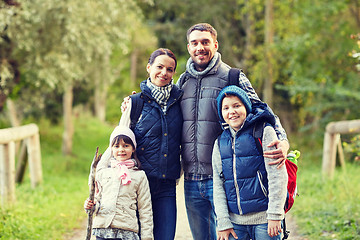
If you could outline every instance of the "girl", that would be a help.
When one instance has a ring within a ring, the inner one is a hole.
[[[168,49],[160,48],[153,52],[150,57],[146,68],[150,78],[143,81],[140,85],[142,92],[140,93],[144,103],[141,112],[141,114],[133,130],[135,134],[138,145],[136,153],[147,176],[149,181],[153,211],[154,229],[154,239],[159,240],[169,240],[174,239],[176,227],[176,179],[180,178],[180,150],[182,125],[183,121],[179,100],[182,96],[183,92],[177,86],[173,84],[173,77],[175,73],[177,62],[176,58],[172,51]],[[131,97],[126,109],[121,118],[120,125],[130,126],[130,115],[132,106]]]
[[[141,239],[153,239],[153,232],[152,209],[148,182],[144,171],[138,170],[139,162],[138,164],[135,152],[136,146],[135,135],[128,127],[122,126],[117,126],[112,133],[110,137],[110,144],[108,149],[111,153],[111,157],[107,165],[98,166],[96,173],[96,189],[94,203],[88,199],[85,201],[84,208],[90,211],[95,205],[95,216],[93,226],[93,235],[95,235],[97,240],[108,239],[139,240],[139,228],[138,223],[140,223],[141,231]]]

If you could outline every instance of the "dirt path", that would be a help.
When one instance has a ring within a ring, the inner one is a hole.
[[[192,238],[189,225],[187,219],[183,189],[183,177],[177,187],[177,226],[176,231],[175,240],[191,240]],[[287,216],[286,220],[287,228],[291,231],[290,235],[289,240],[307,240],[297,235],[297,228],[296,224],[291,216]],[[81,229],[74,229],[72,236],[66,236],[63,240],[85,240],[86,234],[86,220]],[[95,240],[95,236],[92,236],[91,240]]]

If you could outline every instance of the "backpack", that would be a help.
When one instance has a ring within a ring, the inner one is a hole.
[[[134,130],[142,111],[144,103],[144,100],[141,92],[137,93],[132,95],[130,95],[132,106],[131,105],[130,120],[131,120],[130,125],[130,129],[133,130]]]
[[[287,191],[287,195],[285,204],[284,209],[286,214],[289,210],[290,210],[294,203],[295,197],[298,195],[297,190],[297,172],[298,168],[296,164],[293,162],[293,157],[297,162],[297,158],[300,156],[300,152],[297,150],[293,151],[291,151],[288,155],[286,160],[285,161],[288,177]],[[262,144],[262,140],[263,132],[266,122],[262,123],[256,123],[253,130],[253,136],[255,139],[258,151],[263,154]],[[286,230],[286,226],[285,217],[283,221],[284,235],[283,240],[288,238],[290,232]]]

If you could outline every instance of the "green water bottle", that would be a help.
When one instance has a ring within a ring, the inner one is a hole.
[[[294,163],[296,166],[298,162],[298,158],[300,157],[300,151],[296,150],[292,150],[294,151],[290,151],[288,155],[287,154],[287,159]]]

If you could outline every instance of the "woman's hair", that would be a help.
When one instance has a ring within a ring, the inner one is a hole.
[[[177,62],[177,60],[174,53],[170,50],[166,48],[160,48],[156,50],[150,55],[150,57],[148,62],[151,66],[153,64],[156,58],[157,57],[161,55],[166,55],[173,59],[174,59],[175,63],[175,69],[173,70],[176,70]]]
[[[134,144],[130,138],[131,137],[129,137],[125,135],[119,135],[115,137],[112,142],[111,145],[112,146],[119,144],[121,141],[121,140],[125,142],[126,144],[130,144],[133,148],[135,150],[135,148]],[[134,158],[137,166],[140,170],[141,164],[138,158],[137,159],[136,151],[134,151],[132,154],[132,158]]]

